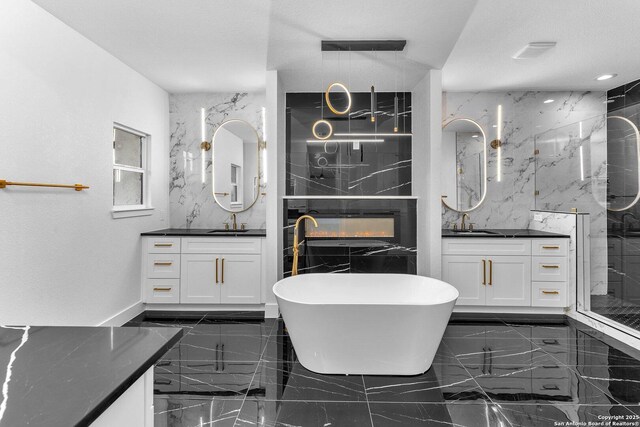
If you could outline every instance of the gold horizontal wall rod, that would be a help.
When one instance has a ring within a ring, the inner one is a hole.
[[[20,182],[13,182],[4,180],[0,180],[0,189],[4,189],[8,186],[19,186],[40,187],[67,188],[74,189],[77,191],[81,191],[85,189],[89,189],[90,187],[79,184],[68,185],[66,184],[56,184],[42,183]]]

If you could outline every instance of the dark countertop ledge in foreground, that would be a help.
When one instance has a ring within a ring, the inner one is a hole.
[[[250,229],[246,231],[236,231],[230,230],[227,232],[211,233],[212,229],[171,229],[165,229],[141,233],[141,236],[145,236],[188,237],[198,236],[199,237],[203,236],[208,237],[266,237],[266,229]]]
[[[50,427],[87,426],[96,419],[167,352],[184,335],[181,328],[96,327],[0,326],[0,379],[10,378],[6,385],[6,409],[0,422],[0,426],[45,426]]]
[[[483,229],[473,230],[478,232],[483,231],[487,231],[495,234],[481,234],[465,233],[455,232],[449,229],[442,229],[442,237],[469,238],[567,238],[571,237],[568,235],[528,229]]]

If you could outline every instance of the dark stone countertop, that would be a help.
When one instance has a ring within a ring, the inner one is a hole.
[[[568,238],[571,236],[562,234],[548,232],[528,229],[497,229],[475,230],[478,234],[470,233],[465,233],[455,232],[449,229],[442,229],[442,237],[466,238],[544,238]],[[494,234],[483,234],[478,232],[485,231],[491,232]]]
[[[88,425],[96,419],[178,341],[183,334],[180,328],[84,327],[0,326],[0,376],[6,387],[6,394],[0,398],[6,405],[6,410],[0,420],[0,426],[45,426],[50,427]]]
[[[163,229],[161,230],[153,231],[141,233],[141,236],[161,236],[190,237],[196,236],[215,237],[266,237],[266,229],[249,229],[245,231],[235,230],[237,231],[232,230],[220,232],[210,232],[214,229]]]

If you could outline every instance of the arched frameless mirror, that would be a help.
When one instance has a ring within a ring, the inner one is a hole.
[[[607,210],[619,212],[627,210],[634,206],[640,198],[640,133],[635,124],[627,118],[620,116],[607,116],[607,136],[608,140],[607,167],[608,184],[607,189]]]
[[[214,199],[222,209],[234,213],[246,211],[254,205],[258,198],[261,184],[260,177],[260,141],[257,131],[248,123],[242,120],[234,119],[223,122],[217,129],[213,135],[212,150],[213,165],[212,178]]]
[[[469,212],[479,207],[485,198],[487,190],[487,144],[485,132],[477,122],[466,118],[457,118],[448,122],[443,126],[442,139],[442,147],[441,182],[443,186],[442,201],[446,207],[457,212]]]

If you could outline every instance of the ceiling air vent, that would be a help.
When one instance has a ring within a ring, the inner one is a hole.
[[[533,42],[528,44],[512,56],[512,58],[517,59],[530,59],[538,57],[547,51],[551,49],[556,46],[556,42]]]

